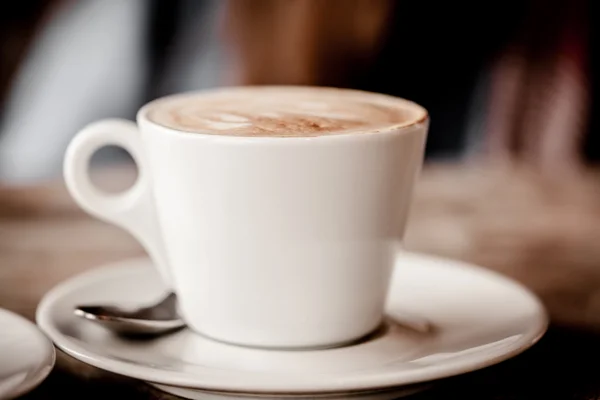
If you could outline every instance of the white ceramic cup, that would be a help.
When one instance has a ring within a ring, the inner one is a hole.
[[[105,120],[91,124],[78,133],[69,145],[64,162],[64,176],[71,196],[90,214],[124,228],[140,241],[156,264],[162,276],[178,297],[183,318],[191,329],[208,337],[233,344],[274,348],[304,348],[334,346],[353,341],[373,331],[382,321],[389,282],[398,248],[401,244],[415,180],[421,168],[428,123],[427,112],[416,104],[398,99],[399,106],[406,107],[411,118],[391,128],[374,132],[337,134],[313,137],[245,137],[181,132],[157,124],[146,118],[147,104],[137,114],[137,124],[124,120]],[[108,145],[120,146],[131,154],[138,166],[138,179],[131,188],[120,194],[106,194],[92,184],[88,171],[90,158],[100,148]]]

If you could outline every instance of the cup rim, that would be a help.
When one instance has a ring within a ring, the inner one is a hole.
[[[429,113],[424,107],[414,101],[386,94],[362,90],[323,86],[299,85],[241,85],[239,86],[222,86],[214,88],[186,91],[159,97],[144,104],[137,112],[136,119],[140,125],[150,126],[165,133],[175,134],[182,137],[234,141],[256,142],[289,141],[289,142],[323,140],[337,140],[351,137],[379,135],[389,133],[400,133],[410,130],[415,127],[429,123]],[[415,116],[402,122],[371,130],[359,130],[325,135],[305,136],[261,136],[227,135],[211,133],[195,132],[169,127],[153,121],[146,115],[152,106],[160,102],[203,94],[249,89],[254,88],[279,88],[283,89],[316,88],[338,90],[348,93],[358,94],[362,93],[378,97],[384,100],[415,111]]]

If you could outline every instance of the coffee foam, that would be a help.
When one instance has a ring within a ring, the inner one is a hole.
[[[316,136],[362,131],[370,132],[397,126],[409,125],[426,118],[427,114],[420,106],[405,100],[384,95],[353,90],[315,87],[287,87],[258,86],[252,87],[225,88],[217,90],[172,96],[154,101],[147,106],[146,115],[149,120],[157,124],[180,131],[233,136],[264,136],[287,137]]]

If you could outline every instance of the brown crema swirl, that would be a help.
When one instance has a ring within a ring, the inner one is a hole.
[[[153,123],[180,131],[196,133],[232,136],[265,137],[306,137],[338,134],[354,132],[375,132],[379,130],[409,125],[425,120],[428,115],[423,108],[407,100],[385,95],[355,90],[317,87],[271,86],[252,86],[227,88],[165,97],[150,103],[146,108],[145,115]]]

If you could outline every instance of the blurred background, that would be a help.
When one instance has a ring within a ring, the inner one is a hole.
[[[0,182],[23,184],[60,177],[63,154],[70,139],[85,124],[104,117],[134,118],[138,108],[149,100],[171,93],[233,84],[304,84],[349,87],[392,94],[414,100],[429,109],[432,122],[427,148],[427,160],[507,159],[520,161],[548,173],[563,172],[596,162],[599,154],[597,123],[596,29],[592,23],[591,0],[508,0],[500,2],[463,1],[341,0],[23,0],[0,3]],[[115,163],[127,158],[118,149],[102,153],[100,162]]]
[[[45,292],[64,279],[107,262],[144,254],[138,243],[123,230],[83,214],[62,186],[61,164],[68,142],[84,125],[105,117],[133,118],[141,105],[161,95],[226,85],[267,84],[302,84],[336,86],[381,92],[410,99],[426,107],[432,116],[424,169],[417,186],[405,241],[407,249],[468,261],[514,278],[534,291],[547,306],[553,325],[594,331],[593,337],[555,336],[534,355],[535,363],[507,366],[512,373],[500,376],[494,369],[480,385],[461,385],[459,399],[600,398],[597,370],[587,365],[600,359],[600,170],[596,165],[600,158],[597,28],[591,0],[507,0],[501,1],[357,0],[0,0],[0,305],[33,319],[37,303]],[[98,164],[116,167],[104,176],[103,184],[136,178],[127,155],[117,149],[106,149],[95,159]],[[63,389],[78,386],[57,380],[55,398],[61,398]],[[524,384],[530,387],[520,395],[505,394]],[[101,379],[93,391],[109,390]],[[467,386],[476,394],[465,395]]]

